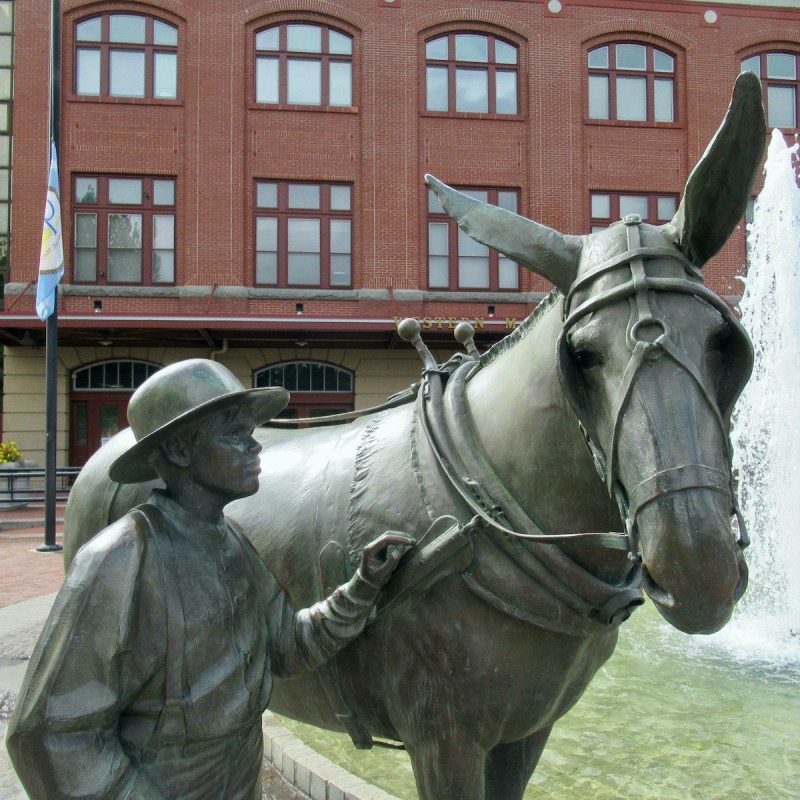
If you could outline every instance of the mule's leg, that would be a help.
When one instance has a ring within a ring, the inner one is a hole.
[[[487,754],[485,777],[485,800],[521,800],[528,782],[533,773],[547,741],[552,728],[548,727],[537,732],[520,741],[498,745]]]
[[[439,738],[407,745],[420,800],[484,800],[485,752],[478,745],[457,740],[442,731]]]

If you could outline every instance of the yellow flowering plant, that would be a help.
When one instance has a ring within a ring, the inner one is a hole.
[[[22,455],[15,441],[11,441],[7,443],[0,441],[0,464],[13,463],[13,462],[22,461]]]

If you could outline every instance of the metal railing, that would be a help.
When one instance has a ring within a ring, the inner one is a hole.
[[[45,501],[45,467],[24,467],[0,471],[0,509],[23,504],[43,505]],[[66,501],[73,483],[80,471],[80,467],[58,467],[56,471],[56,502]]]

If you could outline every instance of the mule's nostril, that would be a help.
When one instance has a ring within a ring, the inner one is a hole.
[[[671,609],[675,607],[675,599],[673,595],[654,581],[646,567],[642,571],[642,582],[644,590],[654,603],[664,608]]]

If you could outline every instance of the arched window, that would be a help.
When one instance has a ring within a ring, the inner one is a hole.
[[[284,23],[259,30],[255,35],[255,102],[273,105],[296,105],[348,107],[353,105],[353,84],[352,75],[353,41],[351,36],[326,26],[307,23]]]
[[[124,359],[104,361],[75,369],[72,373],[70,401],[70,464],[81,467],[94,452],[127,425],[127,407],[131,394],[149,377],[160,369],[160,365],[141,361]]]
[[[675,75],[676,59],[675,55],[651,45],[632,42],[608,43],[588,51],[588,118],[594,120],[607,120],[670,123],[675,121]]]
[[[756,54],[741,60],[741,71],[752,71],[761,78],[764,92],[764,104],[769,127],[785,130],[797,130],[800,126],[798,119],[798,96],[800,92],[800,57],[797,53],[782,51],[772,51]]]
[[[151,363],[132,360],[113,360],[94,364],[76,369],[72,374],[72,391],[89,391],[112,392],[127,391],[132,392],[137,388],[148,378],[162,367]]]
[[[313,420],[318,417],[354,410],[354,377],[352,372],[344,368],[323,362],[307,361],[290,361],[266,367],[255,372],[253,378],[253,387],[283,387],[291,393],[290,404],[277,418],[298,420],[298,427],[314,426]]]
[[[486,33],[450,33],[427,40],[425,44],[426,66],[426,112],[461,112],[474,114],[515,115],[519,114],[518,63],[518,48],[513,44]]]
[[[165,99],[176,99],[178,91],[178,29],[174,25],[149,16],[126,13],[106,13],[78,21],[74,27],[75,49],[75,94],[87,96]]]

